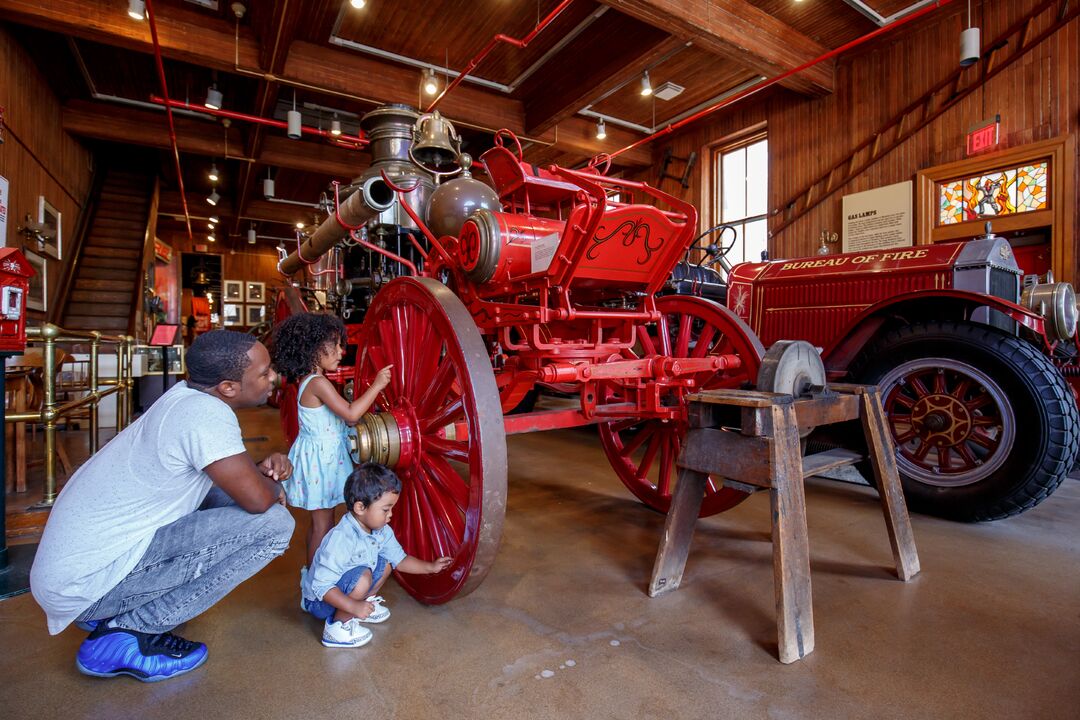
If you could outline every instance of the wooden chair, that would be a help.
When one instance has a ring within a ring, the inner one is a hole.
[[[39,349],[31,349],[22,355],[13,357],[7,367],[13,388],[5,400],[6,406],[17,412],[40,412],[44,403],[45,394],[44,383],[44,355]],[[26,491],[26,460],[25,441],[26,423],[14,423],[15,465],[15,491],[22,492]],[[61,435],[57,435],[55,446],[63,473],[70,475],[74,469],[63,443]],[[60,385],[59,380],[65,363],[71,361],[71,354],[57,347],[54,383],[54,389]],[[36,436],[37,423],[30,423],[31,436]]]

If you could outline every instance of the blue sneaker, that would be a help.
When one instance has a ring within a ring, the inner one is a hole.
[[[205,644],[186,640],[170,633],[151,634],[120,628],[111,628],[101,625],[84,640],[77,653],[76,662],[77,669],[84,674],[99,677],[114,677],[124,673],[144,682],[156,682],[180,675],[195,669],[205,662],[208,654]]]
[[[94,631],[104,620],[92,619],[83,621],[77,620],[74,623],[78,628],[88,633]]]

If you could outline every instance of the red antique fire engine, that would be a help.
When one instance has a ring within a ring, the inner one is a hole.
[[[767,347],[780,338],[804,339],[821,348],[829,377],[879,385],[897,449],[897,462],[910,508],[966,522],[999,519],[1030,509],[1050,495],[1074,466],[1080,441],[1080,420],[1069,382],[1080,379],[1076,362],[1077,304],[1070,284],[1049,282],[1022,287],[1021,272],[1008,242],[989,233],[967,242],[737,265],[725,284],[708,268],[681,263],[670,284],[677,290],[726,299],[727,306],[751,325]]]
[[[417,275],[393,279],[378,291],[367,310],[358,342],[355,383],[366,386],[380,367],[393,364],[393,381],[378,401],[379,412],[367,415],[357,428],[359,456],[394,466],[403,480],[404,492],[394,519],[396,533],[408,553],[422,558],[453,557],[453,567],[436,575],[399,576],[400,583],[418,599],[437,604],[476,588],[491,566],[499,543],[506,504],[506,434],[597,423],[604,449],[619,477],[649,507],[667,509],[676,475],[675,463],[687,425],[685,393],[703,388],[749,386],[756,381],[764,349],[743,321],[719,304],[697,297],[657,296],[672,268],[694,240],[698,214],[692,206],[643,184],[555,167],[545,171],[523,162],[516,138],[503,131],[482,158],[502,207],[472,209],[456,234],[436,237],[407,201],[407,189],[382,176],[428,241]],[[538,383],[556,383],[577,393],[575,408],[504,416]],[[702,514],[717,513],[740,502],[746,495],[716,482],[708,487]],[[403,261],[389,250],[370,243],[372,251]],[[516,144],[516,152],[502,146],[505,138]]]

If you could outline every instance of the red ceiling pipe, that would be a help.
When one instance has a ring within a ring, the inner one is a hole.
[[[287,122],[274,119],[261,117],[233,111],[209,108],[203,105],[193,105],[187,102],[162,98],[151,94],[150,101],[168,108],[175,108],[254,123],[283,129],[287,129]],[[303,133],[323,136],[332,141],[347,147],[360,148],[367,146],[370,141],[362,134],[354,136],[345,134],[335,135],[329,131],[308,126],[302,126]]]
[[[166,103],[167,118],[181,200],[185,218],[189,240],[193,240],[191,220],[187,204],[173,115],[170,106]],[[146,11],[151,33],[155,56],[156,65],[163,96],[168,104],[168,92],[161,51],[157,33],[155,17],[151,0],[146,0]]]
[[[671,133],[699,119],[735,102],[758,92],[812,66],[831,58],[878,36],[925,15],[949,3],[953,0],[935,0],[937,1],[915,12],[819,56],[801,65],[769,79],[763,80],[740,92],[728,97],[701,111],[610,154],[602,153],[594,157],[590,164],[595,165],[647,144],[660,137]]]
[[[574,0],[564,0],[555,8],[524,38],[519,40],[500,33],[495,35],[488,43],[466,66],[460,73],[431,103],[424,112],[432,112],[446,95],[453,89],[462,82],[465,77],[482,61],[484,57],[494,49],[499,42],[504,42],[514,45],[519,48],[524,48],[561,13],[571,4]]]

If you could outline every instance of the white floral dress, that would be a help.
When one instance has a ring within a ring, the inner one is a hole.
[[[313,374],[304,379],[299,388],[297,397],[299,428],[299,433],[289,452],[289,458],[293,465],[293,474],[284,484],[289,504],[309,510],[332,508],[344,502],[343,492],[345,481],[354,468],[347,443],[348,425],[325,405],[315,408],[304,407],[299,401],[307,385],[317,375]]]

